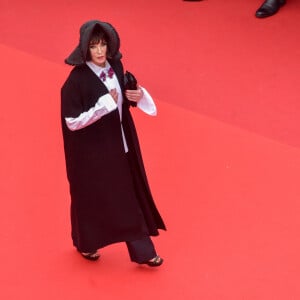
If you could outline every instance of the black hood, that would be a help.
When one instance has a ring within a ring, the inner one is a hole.
[[[99,29],[102,29],[108,37],[108,41],[107,41],[109,49],[110,49],[111,59],[120,59],[122,56],[119,51],[120,45],[120,41],[119,36],[117,32],[111,24],[97,20],[90,20],[82,25],[80,28],[80,37],[79,44],[69,56],[65,59],[65,63],[72,65],[80,65],[86,63],[86,57],[88,52],[88,48],[91,35],[94,29],[99,26]]]

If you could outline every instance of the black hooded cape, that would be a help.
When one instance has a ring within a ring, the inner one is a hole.
[[[122,116],[122,123],[129,150],[125,155],[118,108],[94,123],[82,129],[74,131],[69,130],[66,125],[65,117],[77,117],[83,112],[88,110],[95,105],[99,97],[109,92],[106,87],[86,64],[74,67],[61,90],[61,113],[67,174],[70,186],[71,202],[71,219],[73,244],[80,252],[90,252],[107,245],[116,242],[137,240],[146,236],[153,236],[158,235],[158,229],[166,229],[163,221],[154,203],[148,183],[143,163],[137,135],[133,120],[130,111],[130,102],[124,97]],[[124,96],[124,73],[122,64],[120,60],[109,60],[112,67],[117,77]]]

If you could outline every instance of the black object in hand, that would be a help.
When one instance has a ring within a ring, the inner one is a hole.
[[[137,88],[137,81],[133,74],[128,71],[126,71],[124,75],[124,84],[125,90],[136,90]]]

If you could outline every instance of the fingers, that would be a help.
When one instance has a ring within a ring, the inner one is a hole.
[[[118,99],[118,93],[116,89],[116,88],[112,89],[111,89],[109,93],[110,93],[110,94],[113,98],[116,103],[117,103]]]
[[[138,90],[127,90],[126,89],[125,94],[128,100],[135,102],[138,102],[143,96],[143,90],[140,88],[136,89]],[[117,103],[118,99],[118,93],[116,89],[114,88],[115,89],[111,89],[109,93],[113,98],[116,103]]]
[[[128,100],[132,101],[137,102],[143,97],[143,90],[140,88],[136,89],[138,90],[127,90],[126,89],[125,94]]]

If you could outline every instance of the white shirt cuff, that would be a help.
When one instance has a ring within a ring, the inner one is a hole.
[[[147,114],[152,116],[156,116],[157,114],[157,109],[153,99],[152,98],[145,88],[141,87],[141,88],[143,91],[143,97],[141,98],[137,104],[137,107]]]
[[[107,110],[108,113],[116,109],[117,107],[117,105],[113,98],[110,94],[105,94],[105,95],[100,97],[97,102],[96,105],[96,109],[97,107],[102,108],[104,106]]]

